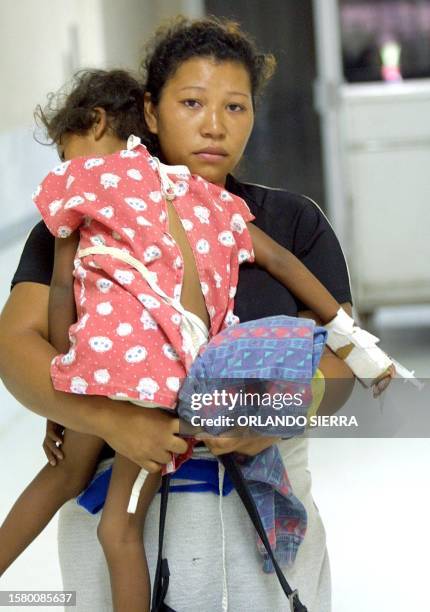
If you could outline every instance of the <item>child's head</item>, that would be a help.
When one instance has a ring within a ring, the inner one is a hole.
[[[89,155],[94,153],[88,138],[96,127],[96,139],[100,147],[99,153],[103,153],[103,147],[110,146],[124,142],[131,133],[145,139],[146,131],[143,108],[144,92],[142,84],[124,70],[114,70],[108,71],[92,69],[78,72],[73,78],[70,93],[66,93],[62,90],[55,94],[50,94],[48,104],[43,110],[39,105],[35,113],[36,117],[44,126],[50,141],[62,152],[64,141],[72,138],[79,145],[76,149],[78,155]]]

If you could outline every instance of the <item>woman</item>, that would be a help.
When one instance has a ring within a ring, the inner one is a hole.
[[[146,61],[145,117],[153,142],[153,149],[167,164],[186,164],[192,171],[244,198],[256,217],[255,223],[298,256],[350,312],[350,294],[347,269],[337,241],[325,217],[314,203],[302,196],[238,182],[230,175],[241,159],[253,127],[255,96],[274,65],[270,57],[258,55],[246,36],[231,23],[207,20],[196,22],[179,21],[159,31]],[[70,428],[102,437],[113,448],[152,473],[168,462],[180,422],[161,413],[126,404],[122,406],[100,397],[64,395],[53,390],[49,375],[49,364],[56,351],[46,342],[48,286],[52,269],[53,242],[45,227],[39,223],[29,237],[14,280],[14,287],[0,322],[0,373],[8,389],[28,408]],[[255,546],[253,529],[235,492],[217,498],[212,493],[185,493],[172,496],[169,506],[165,551],[170,563],[171,579],[167,602],[178,610],[242,610],[284,610],[285,598],[274,575],[262,574]],[[308,530],[293,567],[285,574],[311,612],[330,611],[329,571],[323,527],[310,493],[306,440],[298,439],[278,443],[295,493],[308,509]],[[84,513],[72,500],[61,513],[59,542],[65,589],[77,590],[77,610],[110,610],[108,579],[102,553],[96,541],[97,518]],[[278,314],[314,316],[302,310],[289,293],[264,271],[248,265],[241,273],[236,302],[236,313],[242,321]],[[325,376],[351,380],[334,399],[325,395],[322,410],[336,410],[346,399],[352,387],[352,375],[345,364],[327,351],[320,366]],[[235,450],[254,455],[278,439],[209,439],[205,444],[214,456]],[[153,572],[157,536],[158,498],[149,511],[145,531],[145,543],[149,564]],[[50,440],[45,440],[46,453],[61,453]],[[71,478],[69,498],[79,494]]]

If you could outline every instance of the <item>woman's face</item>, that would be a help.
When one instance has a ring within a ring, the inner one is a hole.
[[[165,162],[171,165],[186,164],[192,173],[200,175],[209,181],[224,186],[227,174],[233,170],[240,160],[252,130],[254,119],[249,72],[241,63],[229,61],[216,62],[213,58],[205,57],[186,60],[167,81],[162,91],[158,106],[152,104],[149,93],[146,95],[145,110],[146,121],[151,132],[157,135]]]

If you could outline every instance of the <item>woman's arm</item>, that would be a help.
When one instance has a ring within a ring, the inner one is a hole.
[[[329,349],[326,348],[318,366],[326,380],[324,396],[317,411],[318,415],[330,415],[335,413],[345,404],[352,392],[355,381],[354,375],[347,365]],[[214,455],[219,455],[234,452],[239,452],[251,456],[255,455],[281,440],[279,437],[261,436],[249,436],[245,438],[223,437],[205,439],[202,435],[206,445]],[[299,312],[298,316],[315,320],[317,324],[321,324],[321,320],[311,311],[307,310]],[[352,315],[352,308],[350,303],[343,303],[342,306],[348,314]]]
[[[50,376],[50,364],[57,351],[48,343],[48,310],[49,286],[31,282],[20,282],[13,289],[0,317],[0,375],[6,387],[19,402],[34,412],[76,431],[101,437],[117,451],[151,472],[158,471],[161,465],[170,462],[170,452],[184,453],[187,447],[186,442],[177,436],[179,432],[179,420],[171,417],[162,411],[142,408],[127,402],[113,401],[100,396],[77,395],[59,392],[54,389]]]
[[[76,230],[67,238],[55,238],[55,250],[53,274],[50,287],[48,311],[49,331],[49,342],[56,348],[59,353],[67,353],[69,349],[69,337],[68,332],[69,328],[76,320],[76,309],[74,295],[74,288],[73,265],[79,241],[79,234]]]
[[[323,374],[326,382],[324,396],[318,409],[318,415],[328,415],[335,414],[347,401],[352,393],[355,382],[355,377],[350,369],[343,360],[338,357],[326,346],[323,355],[320,361],[319,368]],[[313,319],[317,324],[321,324],[321,320],[315,313],[310,310],[299,311],[298,316],[301,317]],[[352,307],[350,303],[344,303],[340,306],[352,317]]]
[[[300,301],[314,307],[326,322],[330,321],[336,314],[340,306],[352,317],[352,307],[350,303],[339,304],[321,283],[307,268],[304,264],[289,251],[281,246],[258,228],[249,222],[247,226],[250,232],[253,243],[256,263],[285,285]],[[323,398],[317,412],[321,415],[328,415],[336,413],[347,401],[351,394],[355,383],[355,378],[349,367],[326,346],[318,367],[325,377],[325,389]],[[238,452],[252,456],[256,455],[282,439],[278,437],[262,436],[250,436],[246,438],[219,438],[205,439],[205,444],[215,456],[233,452]],[[299,317],[311,318],[318,324],[322,324],[321,318],[311,310],[298,312]]]

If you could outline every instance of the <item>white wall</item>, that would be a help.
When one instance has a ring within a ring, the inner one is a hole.
[[[18,127],[32,124],[32,110],[37,103],[44,99],[48,90],[58,88],[66,76],[68,38],[67,32],[73,18],[73,3],[55,2],[48,0],[40,0],[36,3],[29,0],[23,0],[13,3],[5,2],[0,4],[0,71],[2,75],[2,109],[0,115],[0,130],[11,130]]]
[[[167,1],[145,0],[59,0],[37,0],[20,0],[16,2],[0,2],[0,72],[2,76],[2,86],[0,122],[0,131],[32,125],[32,112],[36,104],[44,101],[47,93],[60,87],[78,67],[119,65],[135,69],[144,42],[161,19],[181,12],[193,16],[203,15],[203,0],[171,0]]]
[[[37,218],[31,195],[41,178],[56,162],[56,150],[36,144],[33,137],[33,113],[37,104],[46,105],[48,93],[59,89],[77,69],[84,67],[108,67],[119,66],[130,69],[137,69],[145,42],[161,19],[181,12],[194,17],[203,14],[203,0],[173,0],[158,2],[154,0],[63,0],[20,0],[14,3],[0,2],[0,72],[2,76],[0,124],[0,198],[3,216],[0,232],[0,245],[7,242],[8,228],[13,227],[13,236],[22,224],[24,232]]]

